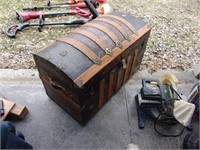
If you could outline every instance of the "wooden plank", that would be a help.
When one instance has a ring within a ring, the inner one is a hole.
[[[105,92],[104,87],[105,89],[105,79],[102,79],[100,82],[100,83],[99,87],[100,85],[99,90],[99,109],[103,106],[104,102],[104,97],[105,93],[103,92]]]
[[[115,91],[118,91],[120,89],[123,78],[122,79],[123,73],[123,68],[121,67],[118,73],[117,78],[116,88]]]
[[[14,107],[15,103],[7,100],[6,99],[2,99],[1,97],[2,102],[3,100],[4,110],[4,115],[0,117],[0,121],[1,121],[5,120],[8,115],[13,107]]]
[[[114,78],[115,70],[114,70],[110,73],[109,82],[108,87],[109,85],[108,90],[108,98],[109,100],[112,96],[114,92],[113,93],[114,89],[113,91],[114,83]]]
[[[128,76],[132,76],[134,72],[134,70],[136,66],[135,67],[136,63],[136,62],[138,58],[138,53],[139,49],[136,49],[134,53],[134,56],[132,57],[134,57],[131,67],[130,75]]]
[[[131,61],[133,57],[134,56],[128,56],[127,61],[127,65],[124,76],[123,83],[124,84],[128,79],[131,68]]]
[[[18,104],[16,103],[12,109],[11,108],[10,114],[16,117],[16,118],[23,119],[26,115],[28,112],[28,111],[27,107],[20,104]]]

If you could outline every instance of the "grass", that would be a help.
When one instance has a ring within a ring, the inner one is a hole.
[[[107,1],[113,9],[123,12],[128,13],[141,18],[147,22],[152,26],[152,30],[142,64],[141,69],[148,68],[152,70],[162,69],[162,57],[165,53],[173,62],[167,62],[167,67],[171,69],[171,66],[180,66],[185,69],[190,68],[196,63],[200,63],[200,44],[199,40],[200,34],[199,30],[200,18],[200,4],[199,0],[139,0],[107,0]],[[42,47],[64,35],[69,31],[73,29],[73,27],[65,26],[45,26],[42,30],[42,32],[38,32],[37,27],[28,27],[17,33],[17,38],[13,39],[6,36],[4,34],[0,34],[0,68],[12,68],[14,62],[18,68],[30,68],[34,67],[33,59],[31,53],[35,53]],[[4,30],[11,25],[18,23],[18,21],[14,18],[16,17],[15,12],[21,12],[23,7],[43,6],[47,2],[44,0],[14,0],[10,1],[6,0],[1,0],[0,11],[0,26],[1,30]],[[48,19],[45,21],[63,21],[73,19],[70,17],[61,17]],[[61,10],[57,9],[51,11],[64,11],[65,9]],[[31,20],[31,22],[38,22],[38,20]],[[14,55],[12,59],[10,59],[10,55]],[[163,62],[166,69],[166,62]],[[15,57],[19,58],[15,62]],[[194,59],[191,62],[190,58]],[[52,0],[54,3],[56,0]],[[180,58],[179,55],[183,55]]]
[[[53,26],[49,27],[45,26],[42,30],[42,32],[38,32],[38,31],[37,27],[28,27],[19,32],[17,32],[17,38],[13,39],[8,37],[3,34],[1,34],[1,38],[0,43],[1,41],[1,47],[0,51],[2,52],[9,51],[7,52],[17,51],[21,48],[26,47],[30,49],[37,49],[58,38],[65,34],[69,30],[71,30],[71,28],[67,28],[66,26],[54,27]],[[0,16],[1,23],[0,21],[0,23],[1,29],[5,31],[5,29],[12,25],[20,23],[16,19],[16,12],[22,12],[22,8],[37,6],[41,6],[45,5],[45,1],[39,1],[41,0],[36,1],[30,0],[20,0],[22,1],[14,0],[10,1],[2,0],[1,3],[0,9],[2,10]],[[46,19],[48,21],[53,21],[55,22],[59,20],[60,21],[65,21],[70,19],[65,17],[64,17],[60,17],[62,18]],[[31,22],[38,22],[37,18],[36,20],[31,20]],[[16,48],[16,45],[18,45],[18,48]],[[50,10],[45,10],[48,11]]]

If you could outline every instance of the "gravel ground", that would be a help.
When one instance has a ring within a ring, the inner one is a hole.
[[[159,69],[165,69],[169,68],[186,70],[190,68],[194,65],[200,63],[200,39],[199,41],[200,33],[200,1],[198,0],[139,0],[106,0],[114,10],[118,10],[126,13],[130,13],[135,16],[142,18],[151,25],[152,29],[149,41],[148,42],[146,51],[140,68],[141,70],[147,68],[151,73]],[[26,69],[35,68],[35,64],[33,60],[32,54],[38,51],[42,47],[64,35],[69,31],[73,29],[73,27],[60,26],[54,27],[53,26],[47,27],[42,28],[42,32],[38,32],[37,28],[30,27],[25,29],[17,34],[17,38],[13,39],[6,36],[1,31],[0,38],[0,68]],[[25,7],[44,5],[45,1],[21,0],[20,1],[14,0],[11,1],[1,0],[0,25],[1,30],[3,30],[9,26],[18,22],[15,18],[15,12],[20,12]],[[69,19],[69,17],[61,17],[60,20],[64,20]],[[51,19],[47,19],[47,21],[52,21],[52,17]],[[53,20],[59,20],[54,18]]]

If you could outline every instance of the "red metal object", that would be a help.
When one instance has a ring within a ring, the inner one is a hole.
[[[45,17],[49,17],[63,15],[78,15],[84,18],[89,18],[91,14],[91,13],[88,12],[80,9],[80,8],[77,7],[75,10],[68,11],[58,12],[23,12],[17,13],[16,11],[17,18],[20,22],[24,22],[29,20],[32,19],[36,19],[40,17],[42,15],[45,19]]]
[[[72,4],[66,5],[62,5],[48,6],[40,6],[36,7],[38,6],[34,7],[23,8],[24,11],[34,11],[46,9],[61,8],[77,8],[75,7],[82,8],[87,8],[87,5],[84,3],[80,3],[76,4]]]
[[[99,3],[105,3],[107,1],[105,0],[98,0]]]

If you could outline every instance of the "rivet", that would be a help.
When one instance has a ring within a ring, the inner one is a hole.
[[[64,65],[60,65],[60,69],[62,70],[66,68],[68,66]]]
[[[61,52],[60,53],[61,56],[66,56],[67,55],[67,51],[63,51]]]
[[[49,61],[50,59],[51,61],[51,57],[45,57],[45,59]]]
[[[62,69],[66,68],[66,65],[63,64],[63,65],[59,62],[57,66],[59,69],[64,70]]]
[[[79,80],[74,83],[78,84],[76,85],[81,88],[82,84],[83,86],[83,81],[81,80]]]

